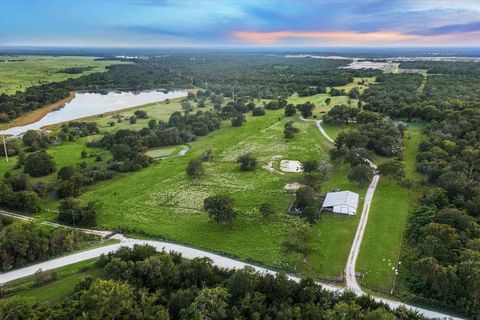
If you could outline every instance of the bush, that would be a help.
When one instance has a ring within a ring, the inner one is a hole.
[[[284,138],[286,139],[290,139],[293,137],[295,133],[299,132],[299,129],[293,126],[293,122],[291,121],[289,121],[285,123],[284,128]]]
[[[254,171],[257,165],[257,161],[250,153],[246,153],[246,154],[239,156],[236,161],[239,165],[240,163],[240,171]]]
[[[132,115],[129,119],[130,124],[135,124],[137,121],[137,117],[133,116]]]
[[[236,217],[236,213],[233,207],[233,201],[230,197],[221,195],[215,195],[209,197],[204,200],[204,209],[208,214],[211,219],[219,224],[224,225],[232,225]]]
[[[269,203],[264,203],[260,206],[259,211],[262,216],[263,217],[267,217],[272,216],[275,212],[275,208]]]
[[[43,150],[29,155],[28,155],[25,160],[24,168],[24,172],[28,174],[33,177],[38,177],[47,175],[55,171],[55,163],[52,157]]]
[[[297,112],[296,107],[292,104],[288,104],[285,109],[284,115],[287,117],[295,115]]]
[[[191,159],[188,164],[186,170],[187,175],[192,179],[197,179],[204,174],[204,170],[203,165],[201,160],[195,159]]]

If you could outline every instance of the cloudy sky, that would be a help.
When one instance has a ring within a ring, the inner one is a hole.
[[[480,46],[480,0],[283,0],[176,0],[59,0],[0,0],[0,46],[36,45],[45,46],[123,46],[165,47],[190,46]]]

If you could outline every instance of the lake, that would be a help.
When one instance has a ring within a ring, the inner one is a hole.
[[[187,91],[171,91],[167,93],[160,91],[143,91],[141,92],[109,92],[108,94],[88,93],[77,93],[74,99],[68,103],[61,109],[50,112],[38,121],[27,125],[14,127],[1,131],[0,134],[13,135],[18,135],[24,133],[29,130],[37,130],[43,127],[70,121],[82,118],[119,110],[127,108],[165,100],[178,98],[187,96]]]

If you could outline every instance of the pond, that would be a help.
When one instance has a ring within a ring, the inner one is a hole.
[[[37,122],[22,126],[13,127],[0,132],[0,134],[13,135],[19,135],[29,130],[37,130],[43,127],[73,120],[123,109],[169,99],[173,99],[187,96],[187,91],[171,91],[167,93],[160,91],[144,91],[140,92],[110,92],[106,94],[92,93],[77,93],[74,99],[68,103],[61,109],[50,112]]]

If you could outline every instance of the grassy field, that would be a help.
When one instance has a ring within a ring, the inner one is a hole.
[[[336,138],[341,131],[353,130],[358,126],[354,123],[350,123],[347,125],[340,126],[336,125],[328,125],[322,124],[322,126],[326,132],[332,139],[336,139]]]
[[[75,286],[82,280],[88,277],[96,278],[102,276],[102,270],[95,265],[97,259],[93,259],[84,261],[57,269],[54,269],[58,276],[58,279],[43,285],[36,285],[34,276],[28,277],[14,281],[5,286],[5,290],[16,297],[20,297],[33,302],[55,302],[73,292]],[[10,299],[8,295],[5,299]]]
[[[0,93],[13,94],[18,91],[23,91],[31,86],[52,82],[56,82],[71,78],[76,78],[85,75],[97,72],[103,72],[107,69],[105,67],[113,64],[124,63],[119,61],[95,61],[93,57],[58,56],[60,57],[46,56],[0,56]],[[93,67],[79,74],[70,74],[57,72],[60,70],[72,67]],[[3,62],[6,60],[24,60],[26,61],[8,62]]]
[[[396,182],[384,177],[381,178],[374,196],[364,237],[357,264],[357,270],[365,273],[363,283],[369,287],[383,291],[390,292],[394,285],[395,273],[394,269],[398,267],[401,246],[408,216],[417,199],[418,194],[417,190],[420,177],[416,171],[416,155],[421,138],[419,127],[409,127],[404,143],[405,165],[408,179],[413,182],[413,187],[409,189],[401,186]]]
[[[244,259],[250,259],[274,267],[291,270],[298,263],[298,257],[284,253],[281,244],[291,226],[299,222],[299,218],[287,215],[286,210],[294,195],[283,191],[285,183],[301,180],[301,175],[271,173],[259,167],[255,173],[240,173],[234,161],[237,156],[245,152],[252,152],[258,159],[261,166],[267,164],[274,155],[281,155],[286,159],[306,160],[311,158],[326,159],[329,146],[312,122],[302,122],[292,118],[301,130],[290,142],[283,139],[283,110],[268,111],[265,117],[248,117],[247,124],[240,128],[232,128],[228,122],[223,123],[221,129],[190,144],[191,151],[183,158],[173,158],[156,162],[150,167],[139,172],[119,175],[113,180],[98,184],[81,197],[84,201],[95,200],[100,204],[99,226],[108,229],[122,229],[129,228],[135,231],[141,230],[153,235],[216,251],[226,252]],[[315,227],[312,245],[315,249],[307,260],[307,264],[299,267],[299,272],[319,272],[326,275],[337,275],[342,271],[358,219],[326,214]],[[232,196],[240,213],[236,223],[231,229],[212,224],[201,210],[203,198],[216,193],[225,193]],[[190,182],[185,173],[185,165],[191,157],[198,156],[211,145],[214,152],[214,160],[206,165],[206,176],[197,182]],[[51,148],[47,151],[53,155],[65,153],[62,148],[69,148],[71,156],[61,161],[73,163],[81,161],[80,152],[85,148],[81,139],[73,143]],[[325,190],[344,186],[346,170],[335,171],[325,185]],[[277,208],[277,213],[273,218],[263,219],[258,212],[258,207],[265,202],[271,202]],[[45,219],[55,219],[56,201],[48,200],[45,205],[49,210],[40,216]],[[101,129],[108,129],[107,116],[92,119],[105,121],[106,126]],[[132,126],[125,121],[115,126],[127,127]],[[93,154],[99,151],[86,149]],[[342,248],[337,248],[340,241]]]
[[[298,272],[304,274],[338,275],[343,271],[359,217],[349,217],[327,214],[313,227],[312,252],[303,264],[298,255],[286,254],[281,245],[292,225],[300,223],[300,219],[285,213],[293,198],[293,194],[283,190],[284,184],[302,180],[302,175],[293,173],[281,175],[261,168],[275,156],[293,160],[327,159],[330,145],[320,133],[313,122],[303,122],[294,117],[285,120],[282,110],[272,111],[268,109],[265,117],[247,117],[247,123],[241,128],[232,128],[229,121],[222,123],[222,128],[189,144],[190,150],[185,157],[159,160],[147,168],[135,173],[118,174],[113,180],[103,182],[91,187],[79,198],[83,201],[96,201],[99,207],[99,228],[125,230],[137,235],[146,234],[171,240],[218,252],[224,252],[237,257],[281,269],[291,270],[296,267]],[[217,193],[227,194],[232,197],[239,212],[237,221],[232,228],[219,226],[209,221],[202,209],[203,199]],[[94,163],[94,155],[106,151],[85,147],[85,141],[96,137],[89,137],[59,146],[51,146],[47,152],[53,156],[59,168],[66,165],[77,165],[81,162]],[[127,119],[133,114],[133,109],[121,111],[124,120],[120,122],[110,114],[93,117],[86,120],[97,122],[102,132],[125,128],[138,129],[146,126],[149,119],[139,119],[136,124],[130,124]],[[188,161],[210,147],[213,149],[214,160],[206,164],[206,176],[193,182],[186,177],[185,168]],[[363,198],[364,190],[356,187],[346,179],[349,167],[337,165],[322,189],[328,191],[336,187],[359,192]],[[151,104],[134,108],[146,110],[150,118],[167,120],[171,113],[181,109],[179,100],[168,103]],[[241,173],[234,159],[246,152],[250,152],[259,160],[259,167],[255,172]],[[320,101],[320,95],[302,98],[293,95],[288,102],[297,103],[310,100],[317,104],[316,112],[326,111],[333,105],[347,102],[347,97],[332,97],[332,103],[328,106]],[[55,220],[57,200],[50,197],[43,202],[45,209],[38,217],[47,220]],[[293,120],[300,131],[292,140],[286,142],[283,137],[283,126],[286,120]],[[263,202],[271,202],[278,211],[275,216],[265,219],[260,216],[258,209]],[[9,163],[0,162],[0,173],[13,166],[15,159]],[[56,177],[56,173],[39,179],[52,182]],[[79,154],[85,149],[92,156],[82,159]],[[108,153],[103,155],[101,164],[109,159]]]

